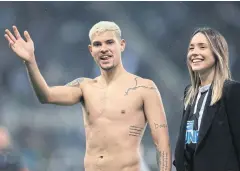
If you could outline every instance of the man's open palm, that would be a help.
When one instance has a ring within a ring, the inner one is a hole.
[[[6,34],[4,35],[7,40],[9,44],[9,45],[14,52],[23,60],[28,62],[29,61],[34,57],[34,44],[28,32],[26,31],[24,31],[24,36],[26,40],[26,41],[22,38],[16,26],[13,26],[13,30],[14,36],[7,28],[5,31]]]

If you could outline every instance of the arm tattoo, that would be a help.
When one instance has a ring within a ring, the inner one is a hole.
[[[162,128],[167,128],[168,127],[167,124],[160,124],[154,123],[155,127],[155,129]]]
[[[129,136],[140,136],[142,132],[143,128],[142,127],[134,126],[133,125],[129,127]]]
[[[154,90],[153,89],[155,90],[156,88],[155,87],[143,86],[138,85],[137,78],[139,77],[136,77],[135,80],[135,86],[127,89],[126,93],[125,91],[125,96],[128,95],[129,91],[138,89],[139,88],[143,88],[150,89]]]
[[[168,171],[168,166],[169,168],[168,164],[168,160],[169,158],[168,157],[168,153],[167,153],[163,151],[157,151],[157,157],[156,155],[157,159],[157,163],[160,170],[161,171]]]
[[[79,87],[81,82],[85,79],[81,77],[82,78],[78,78],[65,85],[65,86],[74,87]]]

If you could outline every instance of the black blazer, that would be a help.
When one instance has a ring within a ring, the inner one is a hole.
[[[199,132],[198,142],[196,146],[193,163],[194,163],[193,170],[196,171],[240,171],[240,83],[235,81],[231,81],[227,80],[229,81],[225,81],[222,98],[216,103],[210,107],[212,88],[210,88],[203,115]],[[185,136],[186,130],[186,123],[189,115],[190,109],[190,104],[183,112],[179,135],[175,151],[175,160],[173,163],[175,166],[177,171],[184,171],[185,166],[184,165],[185,161],[184,156]],[[184,92],[186,93],[187,86]]]

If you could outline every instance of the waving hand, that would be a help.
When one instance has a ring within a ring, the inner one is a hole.
[[[34,44],[28,32],[26,31],[24,31],[24,36],[26,40],[23,39],[20,34],[16,26],[13,26],[13,33],[7,29],[5,31],[5,35],[4,35],[8,42],[10,47],[13,51],[14,52],[23,60],[27,62],[31,61],[34,57]]]

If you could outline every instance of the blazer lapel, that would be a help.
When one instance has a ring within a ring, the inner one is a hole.
[[[188,105],[185,111],[184,110],[183,120],[182,118],[182,122],[181,126],[182,124],[181,131],[182,132],[184,132],[185,134],[186,130],[186,124],[189,117],[191,106],[192,105]],[[185,139],[185,135],[184,133],[184,137]]]
[[[180,130],[179,135],[180,133],[179,138],[179,145],[181,149],[183,147],[184,150],[185,137],[186,131],[186,126],[187,120],[189,116],[190,112],[190,105],[188,105],[186,109],[187,110],[184,110],[183,114],[183,118],[182,118]]]
[[[199,146],[206,135],[212,123],[212,121],[214,117],[217,110],[217,104],[215,104],[211,106],[210,106],[212,94],[212,88],[210,87],[208,96],[206,101],[205,108],[203,114],[201,123],[198,137],[198,141],[197,143],[195,152],[197,152],[197,151],[199,147]]]

